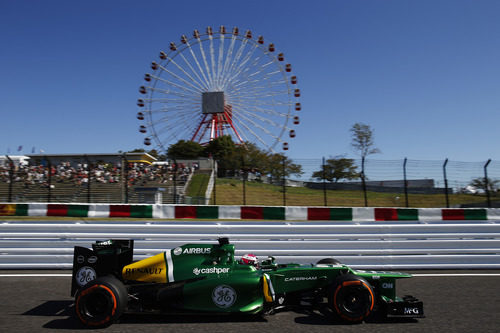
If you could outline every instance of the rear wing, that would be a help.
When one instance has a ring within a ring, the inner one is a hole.
[[[78,246],[74,247],[71,296],[74,296],[77,290],[98,277],[112,274],[121,280],[121,271],[123,267],[129,264],[133,261],[133,250],[134,240],[112,240],[98,241],[92,244],[92,249]]]

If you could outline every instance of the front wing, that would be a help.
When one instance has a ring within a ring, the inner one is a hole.
[[[387,317],[391,318],[424,318],[423,302],[411,296],[405,296],[402,301],[392,302],[387,303],[386,313]]]

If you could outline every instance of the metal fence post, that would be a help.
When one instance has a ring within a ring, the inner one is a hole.
[[[88,175],[87,180],[87,203],[90,203],[91,201],[91,173],[90,162],[87,155],[84,155],[85,160],[87,165],[87,171]]]
[[[406,168],[407,163],[407,159],[405,156],[403,166],[404,184],[405,203],[406,208],[410,207],[409,206],[408,193],[408,186]]]
[[[216,205],[216,183],[217,175],[216,162],[213,158],[212,160],[213,170],[214,175],[213,190],[213,205]]]
[[[246,203],[246,178],[247,174],[245,171],[244,161],[244,157],[242,154],[241,159],[241,167],[243,182],[243,204],[245,207]]]
[[[8,197],[8,202],[12,202],[13,181],[14,179],[14,163],[12,159],[7,155],[6,154],[6,157],[9,161],[9,178]]]
[[[491,202],[490,197],[489,184],[487,172],[487,168],[491,161],[491,159],[488,159],[488,160],[484,166],[484,176],[485,190],[487,198],[487,202],[488,208],[491,208]]]
[[[286,164],[286,157],[287,156],[283,155],[283,179],[282,177],[283,186],[282,191],[283,189],[283,205],[285,208],[286,204],[286,179],[285,175],[286,169],[285,162]]]
[[[325,157],[322,158],[323,172],[323,189],[324,205],[326,208],[327,204],[327,199],[326,182],[326,168]]]
[[[367,190],[365,178],[365,158],[363,155],[361,160],[362,164],[362,169],[361,173],[362,185],[364,195],[364,199],[365,207],[368,207]]]
[[[446,167],[448,162],[448,158],[446,158],[444,163],[443,166],[443,174],[445,186],[444,192],[445,194],[446,203],[446,207],[449,208],[449,200],[448,187],[448,183],[446,171]]]
[[[122,158],[122,171],[124,182],[122,188],[122,201],[124,201],[124,203],[128,203],[129,199],[128,177],[128,163],[129,163],[125,153],[123,153]]]
[[[52,166],[50,161],[46,156],[47,162],[48,176],[47,174],[48,180],[48,187],[47,202],[50,203],[51,201],[51,196],[52,178],[51,172]]]
[[[173,190],[173,198],[174,204],[177,204],[177,177],[178,165],[176,160],[174,157],[174,166],[173,185],[174,183]]]

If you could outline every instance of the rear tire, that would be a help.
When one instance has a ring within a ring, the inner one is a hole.
[[[324,258],[320,260],[316,263],[316,265],[325,264],[335,265],[342,264],[337,259],[333,258]]]
[[[113,276],[104,276],[92,281],[79,290],[75,298],[75,308],[77,316],[84,325],[94,327],[105,327],[110,325],[118,319],[126,308],[128,299],[128,294],[126,288],[122,282]]]
[[[360,323],[368,317],[369,317],[374,308],[375,302],[375,295],[373,289],[365,279],[351,274],[347,274],[338,277],[334,285],[330,288],[328,293],[329,307],[335,319],[343,322],[352,323]]]

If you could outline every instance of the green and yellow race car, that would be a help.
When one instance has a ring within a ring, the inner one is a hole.
[[[301,265],[292,263],[278,264],[271,256],[259,263],[256,256],[246,255],[237,261],[234,256],[235,248],[227,238],[220,238],[216,244],[186,244],[139,261],[133,261],[133,240],[116,240],[98,241],[92,244],[92,249],[76,246],[74,252],[71,296],[75,296],[75,306],[77,317],[86,326],[107,326],[118,320],[123,313],[179,313],[271,314],[277,311],[302,307],[317,309],[338,321],[356,323],[376,317],[391,317],[422,318],[424,314],[422,302],[411,296],[396,297],[396,279],[412,277],[405,273],[354,270],[332,258],[326,258],[315,264]]]

